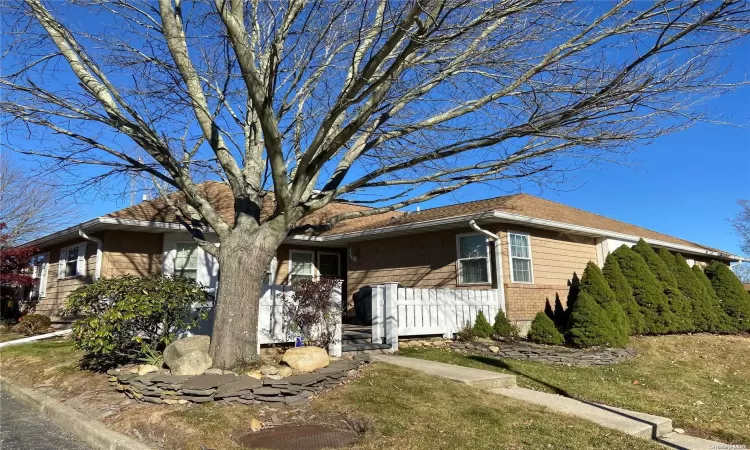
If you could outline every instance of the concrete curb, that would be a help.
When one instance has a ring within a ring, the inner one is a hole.
[[[7,378],[0,376],[0,387],[19,400],[23,402],[42,414],[83,442],[95,449],[108,450],[151,450],[151,448],[123,434],[108,429],[104,424],[88,418],[83,414],[43,393],[36,390],[19,386]]]
[[[29,343],[34,342],[40,340],[64,336],[72,333],[72,329],[66,329],[45,334],[28,337],[23,338],[5,342],[0,344],[0,348],[4,348],[10,346]]]

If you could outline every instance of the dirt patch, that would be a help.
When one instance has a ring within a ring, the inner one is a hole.
[[[282,426],[247,434],[239,439],[240,443],[249,448],[265,448],[277,450],[316,450],[328,448],[342,448],[350,445],[360,438],[358,434],[351,431],[325,427],[306,425],[308,426]]]

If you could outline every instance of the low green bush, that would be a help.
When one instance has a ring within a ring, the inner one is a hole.
[[[734,327],[740,331],[750,331],[750,294],[745,289],[742,283],[739,279],[730,269],[727,265],[713,260],[705,269],[705,274],[710,281],[713,288],[721,303],[721,306],[725,313],[732,319]]]
[[[473,328],[475,336],[479,338],[490,338],[493,333],[493,327],[488,321],[481,309],[477,314]]]
[[[456,333],[456,340],[460,342],[471,342],[475,341],[477,337],[475,334],[473,326],[467,321],[461,327]]]
[[[141,277],[126,275],[118,277],[100,279],[71,293],[64,314],[83,316],[73,324],[73,336],[77,348],[85,352],[82,364],[85,368],[100,370],[120,364],[151,358],[187,330],[196,326],[199,320],[205,318],[208,313],[207,307],[208,295],[204,288],[193,280],[181,277],[172,278],[155,275]]]
[[[568,328],[565,336],[568,342],[574,346],[582,348],[596,346],[615,346],[620,342],[614,327],[605,310],[589,295],[585,291],[578,294],[577,300],[570,312]]]
[[[32,336],[44,333],[50,329],[51,325],[51,321],[49,317],[41,314],[28,314],[21,317],[20,321],[15,326],[15,331],[26,336]]]
[[[533,342],[541,344],[552,345],[562,345],[565,341],[564,336],[559,332],[554,323],[544,312],[539,312],[533,320],[527,338]]]
[[[691,267],[691,271],[700,284],[701,284],[710,297],[712,302],[719,310],[718,317],[719,323],[717,332],[729,334],[738,332],[738,329],[734,320],[722,309],[721,301],[715,291],[711,282],[699,265],[695,264]]]
[[[512,326],[505,315],[503,311],[499,309],[494,319],[493,330],[493,334],[497,337],[509,339],[513,338],[512,337]]]

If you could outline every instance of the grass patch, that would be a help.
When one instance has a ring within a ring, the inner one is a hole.
[[[0,328],[0,343],[5,342],[16,340],[25,337],[24,335],[7,330],[5,327],[1,327],[3,328]]]
[[[599,367],[566,367],[533,362],[463,355],[446,350],[432,349],[404,349],[399,354],[420,358],[517,375],[520,386],[672,418],[675,427],[684,428],[689,434],[734,444],[750,445],[750,336],[719,336],[699,334],[693,335],[647,337],[632,338],[630,344],[639,352],[636,358],[615,365]]]
[[[3,374],[23,384],[52,383],[54,388],[53,396],[104,422],[113,429],[165,449],[241,449],[236,441],[249,431],[249,422],[253,417],[267,423],[288,424],[310,424],[358,430],[363,438],[352,448],[365,449],[405,448],[419,450],[431,450],[437,448],[466,449],[577,449],[582,448],[631,449],[638,450],[659,448],[653,442],[636,439],[573,417],[561,415],[504,397],[488,394],[471,387],[385,364],[374,364],[364,369],[361,377],[329,392],[320,395],[304,407],[227,404],[217,403],[198,405],[173,406],[132,403],[121,408],[117,414],[101,418],[98,414],[124,401],[125,397],[107,386],[106,375],[77,370],[79,355],[69,340],[39,342],[0,350]]]

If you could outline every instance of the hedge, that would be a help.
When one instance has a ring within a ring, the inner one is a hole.
[[[646,243],[643,239],[640,239],[632,249],[642,257],[657,280],[661,283],[664,294],[667,296],[670,308],[676,317],[675,325],[673,331],[680,332],[689,332],[694,330],[694,326],[692,322],[692,307],[689,300],[679,289],[674,275],[663,259],[659,257],[652,247]]]
[[[637,335],[643,333],[644,329],[644,318],[639,306],[634,297],[632,288],[623,274],[615,256],[610,254],[606,257],[602,272],[604,277],[618,302],[622,307],[629,320],[630,335]]]
[[[721,302],[721,306],[725,313],[732,319],[734,327],[740,331],[750,331],[750,294],[744,288],[742,283],[727,265],[713,260],[705,269],[705,274],[709,279],[714,290]]]
[[[676,331],[677,318],[670,308],[669,300],[665,294],[661,284],[656,278],[643,258],[627,245],[623,245],[612,253],[616,259],[623,274],[632,288],[634,297],[644,318],[643,332],[647,334],[665,334]]]

